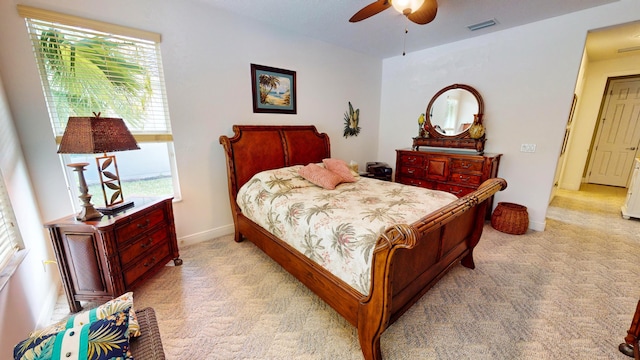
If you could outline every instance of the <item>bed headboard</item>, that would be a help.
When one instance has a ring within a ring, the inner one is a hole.
[[[330,156],[330,141],[328,135],[324,133],[319,133],[314,125],[233,125],[234,136],[230,138],[223,135],[219,140],[224,148],[227,162],[227,169],[230,195],[233,203],[239,189],[244,184],[256,173],[266,170],[295,165],[305,165],[309,163],[317,163]]]

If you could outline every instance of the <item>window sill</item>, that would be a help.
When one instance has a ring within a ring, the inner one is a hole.
[[[28,253],[28,249],[21,249],[14,253],[9,261],[0,273],[0,291],[2,291],[7,283],[8,283],[11,277],[15,272],[25,258]]]

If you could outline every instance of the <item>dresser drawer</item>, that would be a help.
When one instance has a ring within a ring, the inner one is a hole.
[[[457,158],[452,158],[450,163],[452,172],[460,171],[469,172],[476,172],[481,173],[483,169],[483,160],[477,160]]]
[[[400,169],[400,173],[402,176],[418,178],[424,177],[424,168],[415,167],[411,166],[401,166]]]
[[[416,186],[427,188],[433,188],[433,183],[429,181],[422,179],[406,177],[402,177],[396,181],[402,184]]]
[[[151,210],[143,216],[132,218],[130,222],[116,228],[116,235],[118,243],[122,244],[141,234],[159,224],[164,224],[166,221],[166,215],[164,210],[161,206]]]
[[[137,280],[155,266],[161,263],[164,265],[164,260],[169,257],[170,253],[169,243],[165,242],[148,253],[133,265],[124,271],[124,278],[125,286],[128,288]]]
[[[424,165],[424,158],[423,156],[411,155],[401,155],[401,165],[406,166],[415,166],[419,167],[423,165]]]
[[[164,226],[159,227],[149,234],[141,237],[122,248],[119,252],[122,266],[126,268],[132,260],[145,253],[159,244],[168,242],[168,228]]]
[[[455,172],[451,174],[451,176],[450,181],[456,183],[464,185],[468,185],[479,186],[481,183],[482,178],[481,175],[476,175],[465,173],[457,173]]]
[[[468,187],[452,185],[449,184],[439,183],[436,185],[436,189],[439,190],[448,192],[457,196],[457,197],[461,197],[470,193],[477,189],[473,187]]]

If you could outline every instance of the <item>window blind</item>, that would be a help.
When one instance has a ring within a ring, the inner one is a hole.
[[[121,117],[138,142],[172,142],[172,136],[159,46],[160,36],[153,33],[71,16],[30,7],[18,5],[18,11],[25,19],[41,75],[42,84],[54,133],[59,144],[69,116],[91,116],[98,113],[103,117]]]
[[[21,240],[19,233],[16,229],[16,225],[15,219],[1,172],[0,175],[0,269],[3,269],[14,253],[21,248]]]

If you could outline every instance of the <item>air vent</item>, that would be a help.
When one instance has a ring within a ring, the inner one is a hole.
[[[620,53],[635,51],[636,51],[640,50],[640,46],[633,46],[635,47],[630,47],[618,49],[617,52]]]
[[[485,21],[475,24],[467,26],[469,30],[474,31],[482,29],[488,27],[496,25],[498,23],[495,19],[491,19],[486,21]]]

